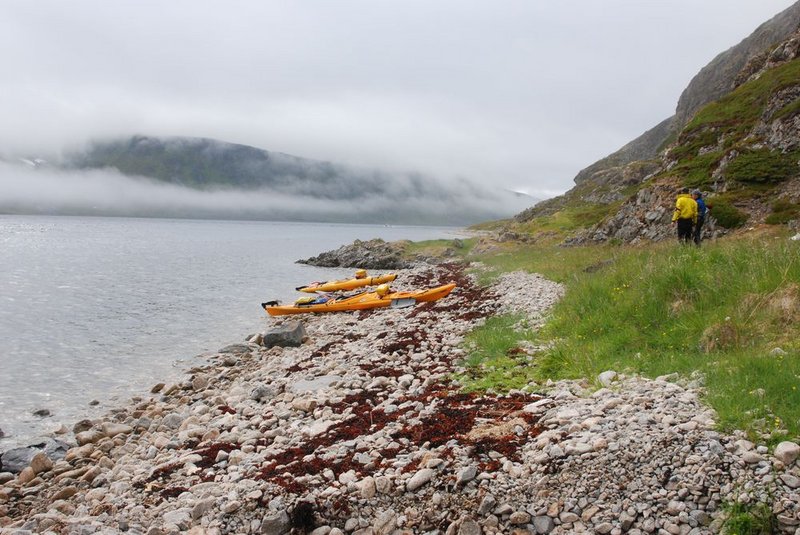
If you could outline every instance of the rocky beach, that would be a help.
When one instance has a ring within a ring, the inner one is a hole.
[[[174,385],[155,384],[150,395],[137,398],[97,420],[77,422],[69,439],[0,456],[0,533],[138,533],[152,535],[179,533],[313,533],[317,535],[413,533],[471,534],[496,533],[702,534],[719,532],[728,505],[766,503],[781,533],[800,533],[800,446],[785,441],[772,448],[717,431],[714,412],[701,402],[703,377],[664,376],[651,380],[611,370],[585,380],[548,382],[505,394],[462,393],[452,377],[463,368],[465,335],[491,315],[512,312],[524,314],[537,326],[564,291],[561,286],[537,275],[519,272],[505,274],[492,287],[480,287],[461,264],[417,265],[401,271],[394,289],[416,289],[454,282],[459,285],[447,299],[414,307],[269,320],[266,331],[220,350]],[[538,347],[519,347],[533,365]],[[279,331],[296,337],[274,338]]]

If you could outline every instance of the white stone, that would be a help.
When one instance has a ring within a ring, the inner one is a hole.
[[[800,454],[800,446],[794,442],[788,441],[783,441],[777,445],[773,455],[787,466],[789,466],[797,459]]]
[[[412,492],[418,489],[427,483],[432,479],[434,472],[432,469],[427,468],[423,468],[415,473],[413,477],[407,482],[406,487],[407,490]]]
[[[609,387],[614,381],[618,376],[617,372],[612,370],[608,370],[603,372],[598,375],[597,379],[599,383],[605,387]]]
[[[372,476],[366,476],[359,484],[360,491],[362,497],[366,499],[372,499],[376,494],[377,490],[375,480]]]

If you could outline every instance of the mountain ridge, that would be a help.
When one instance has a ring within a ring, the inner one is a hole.
[[[726,80],[730,90],[718,97],[718,83],[706,84],[710,92],[687,99],[688,87],[678,111],[694,107],[690,102],[709,101],[695,111],[678,130],[667,134],[677,123],[674,117],[663,122],[613,154],[589,166],[576,177],[576,185],[563,195],[540,203],[516,215],[509,228],[524,234],[551,230],[558,219],[559,235],[568,244],[616,240],[625,243],[641,240],[662,240],[674,235],[669,221],[678,187],[700,188],[708,194],[707,202],[714,205],[707,230],[710,236],[721,235],[744,224],[783,223],[800,219],[800,48],[800,1],[763,24],[739,45],[720,54],[701,71],[704,80]],[[796,30],[760,50],[753,47],[792,27]],[[725,58],[732,60],[724,68],[719,67]],[[688,86],[697,88],[697,75]],[[656,149],[651,149],[666,134]],[[712,76],[716,68],[723,71]],[[640,158],[628,161],[634,154]]]
[[[577,185],[591,178],[595,173],[602,172],[636,161],[655,158],[672,137],[676,136],[700,108],[728,93],[735,88],[736,78],[748,62],[771,46],[784,40],[795,31],[800,23],[800,1],[758,26],[751,34],[735,45],[717,55],[692,78],[679,97],[675,113],[616,151],[581,170],[573,180]]]
[[[130,137],[94,141],[82,150],[74,151],[46,166],[36,166],[31,172],[64,172],[66,177],[58,183],[65,186],[85,176],[109,175],[107,183],[93,184],[95,189],[119,185],[119,198],[133,186],[139,199],[136,207],[126,206],[122,198],[94,203],[75,201],[68,208],[58,207],[57,198],[45,204],[38,193],[31,202],[14,204],[0,199],[0,210],[15,213],[66,213],[70,214],[262,219],[273,220],[349,222],[357,223],[470,225],[484,220],[508,217],[536,201],[520,193],[495,189],[460,178],[445,180],[415,172],[397,173],[357,168],[322,160],[314,160],[240,144],[199,137],[161,137],[135,135]],[[213,197],[226,198],[227,207],[213,205]],[[170,197],[172,204],[160,201],[159,197]],[[145,184],[151,195],[140,193]]]

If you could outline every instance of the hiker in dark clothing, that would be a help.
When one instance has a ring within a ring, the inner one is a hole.
[[[708,210],[705,202],[702,197],[702,193],[699,189],[692,192],[692,197],[697,204],[697,218],[694,226],[693,235],[693,240],[696,245],[700,245],[702,229],[707,211]]]
[[[682,243],[689,243],[692,238],[692,232],[693,226],[697,219],[697,204],[689,193],[689,188],[683,188],[677,197],[675,210],[672,218],[672,222],[677,225],[678,240]]]

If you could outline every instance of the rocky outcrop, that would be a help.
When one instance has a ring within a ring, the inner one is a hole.
[[[587,169],[589,175],[580,175],[579,183],[562,197],[550,200],[520,214],[514,219],[521,222],[581,203],[608,204],[622,201],[613,214],[592,227],[568,238],[565,244],[579,244],[612,240],[630,243],[646,240],[656,241],[673,237],[674,231],[669,223],[676,192],[680,186],[702,184],[707,194],[707,203],[714,204],[714,195],[728,192],[726,213],[738,211],[751,224],[764,223],[772,212],[776,201],[793,206],[800,203],[800,81],[795,80],[793,61],[800,57],[800,28],[759,55],[752,56],[737,77],[725,76],[732,85],[749,84],[727,95],[707,108],[677,136],[676,141],[661,152],[659,158],[616,165],[623,159],[615,157]],[[741,65],[741,52],[787,31],[791,17],[800,17],[800,7],[795,6],[760,29],[741,45],[742,49],[733,49],[716,60],[727,65]],[[728,232],[716,224],[713,209],[704,227],[705,237],[715,237]],[[742,220],[737,213],[736,220],[728,219],[728,226],[740,225]],[[758,190],[739,196],[730,193],[747,189]],[[734,110],[748,110],[729,119]],[[727,63],[723,61],[725,57],[736,58]],[[713,78],[713,84],[723,78]]]
[[[298,260],[297,263],[312,265],[322,267],[347,267],[369,269],[401,269],[409,266],[410,262],[402,257],[408,242],[386,242],[380,238],[367,241],[355,240],[352,244],[343,246],[335,250],[321,253],[320,255],[303,260]]]
[[[800,27],[800,2],[793,5],[761,25],[749,36],[735,46],[717,56],[696,75],[680,96],[676,110],[675,121],[678,130],[687,124],[694,114],[705,105],[718,99],[730,92],[741,83],[740,73],[753,58],[761,56],[767,50],[788,37]]]
[[[613,216],[565,241],[565,245],[578,245],[595,242],[604,242],[611,240],[634,244],[643,240],[656,241],[675,238],[675,230],[671,223],[678,185],[670,181],[663,181],[640,189],[634,197],[622,205],[619,211]],[[710,215],[703,228],[703,239],[716,238],[726,231],[718,227]]]
[[[596,177],[606,175],[616,169],[622,169],[628,164],[635,161],[649,160],[655,158],[667,138],[674,130],[674,117],[670,117],[627,144],[617,151],[582,170],[578,173],[574,180],[577,185],[589,181],[593,181]]]
[[[519,222],[525,222],[536,217],[548,215],[577,200],[589,202],[610,203],[620,201],[620,196],[614,193],[631,184],[629,165],[635,162],[658,160],[660,152],[669,138],[680,132],[699,109],[727,94],[746,81],[755,77],[766,68],[793,55],[796,45],[788,42],[777,48],[770,48],[790,37],[800,25],[800,1],[758,27],[751,35],[735,46],[717,56],[692,79],[679,99],[675,115],[663,121],[617,151],[580,171],[575,178],[576,187],[565,195],[543,202],[516,215],[514,219]]]
[[[550,215],[575,202],[584,203],[609,204],[623,200],[630,194],[626,192],[630,187],[639,185],[661,169],[661,162],[657,160],[645,160],[632,162],[615,166],[597,166],[588,178],[569,192],[561,196],[542,202],[516,215],[513,220],[523,223],[537,217]]]
[[[7,451],[0,455],[0,472],[20,473],[39,454],[43,454],[52,461],[56,461],[63,458],[70,446],[69,444],[63,441],[51,438],[46,438],[38,442],[26,447],[15,448]]]
[[[294,321],[287,321],[280,325],[268,328],[261,336],[260,344],[267,348],[276,347],[299,347],[307,336],[305,329],[302,323]]]

